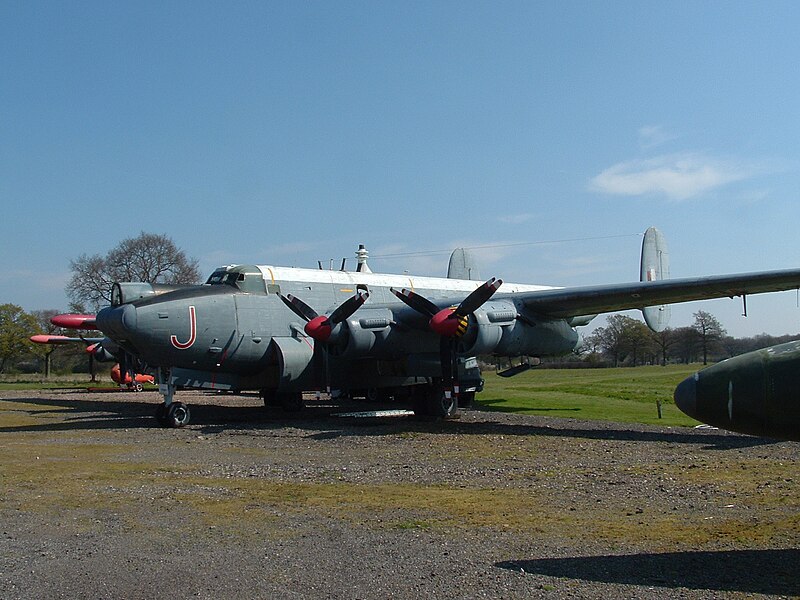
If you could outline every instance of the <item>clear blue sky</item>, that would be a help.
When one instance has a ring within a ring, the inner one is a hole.
[[[639,236],[650,224],[660,227],[670,243],[673,278],[800,266],[800,77],[800,2],[679,2],[35,2],[7,0],[0,4],[0,227],[0,300],[33,309],[65,307],[70,258],[103,252],[141,231],[168,234],[209,273],[218,264],[238,262],[314,267],[316,260],[352,256],[359,242],[371,249],[373,270],[444,275],[448,253],[390,259],[379,256],[420,251],[560,240],[576,241],[476,250],[484,276],[551,285],[582,285],[627,281],[637,278]],[[749,318],[740,318],[740,301],[698,302],[673,311],[673,326],[687,325],[700,307],[715,314],[732,335],[797,333],[800,323],[795,292],[749,298]]]

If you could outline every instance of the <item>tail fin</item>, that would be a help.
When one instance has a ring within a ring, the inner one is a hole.
[[[453,279],[460,279],[482,281],[476,260],[471,252],[465,248],[458,248],[453,251],[450,258],[447,277]]]
[[[666,241],[662,233],[654,227],[649,227],[645,233],[642,245],[640,277],[640,281],[655,281],[669,278],[669,256]],[[645,321],[650,329],[657,332],[665,329],[668,325],[671,313],[671,307],[666,305],[646,307],[642,309]]]

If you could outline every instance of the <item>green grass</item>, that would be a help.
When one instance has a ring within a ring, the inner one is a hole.
[[[585,369],[534,369],[511,378],[502,378],[491,372],[484,373],[486,381],[485,390],[476,399],[476,404],[489,410],[592,420],[604,420],[627,423],[643,423],[670,426],[693,426],[698,422],[682,414],[673,403],[673,392],[679,382],[699,369],[700,365],[672,365],[665,367],[654,366],[631,368]],[[32,376],[5,376],[0,383],[0,391],[64,388],[81,388],[117,385],[105,379],[95,384],[88,383],[88,376],[71,378],[63,376],[48,382],[39,382]],[[662,418],[658,419],[657,408],[658,399],[662,402]]]
[[[674,365],[665,367],[655,366],[631,368],[587,369],[535,369],[507,379],[490,372],[485,374],[485,390],[476,398],[476,403],[485,409],[526,414],[621,422],[632,422],[673,426],[693,426],[698,422],[686,416],[673,404],[673,392],[678,383],[699,369],[699,365]],[[658,418],[657,403],[660,399],[662,406],[662,419]]]

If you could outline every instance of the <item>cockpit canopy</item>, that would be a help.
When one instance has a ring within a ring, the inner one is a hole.
[[[263,276],[261,272],[256,266],[250,265],[235,265],[216,269],[210,276],[206,282],[207,285],[228,285],[236,288],[244,292],[260,294],[266,294],[267,290]]]

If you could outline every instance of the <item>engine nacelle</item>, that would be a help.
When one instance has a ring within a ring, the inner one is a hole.
[[[504,356],[530,355],[534,356],[563,355],[575,349],[579,342],[579,336],[564,319],[546,319],[523,313],[509,300],[488,301],[472,315],[466,334],[459,341],[458,353],[464,356],[476,356],[480,354],[492,354]],[[410,309],[369,308],[363,307],[347,320],[338,325],[327,347],[328,352],[337,357],[359,358],[396,359],[412,354],[439,353],[440,337],[426,329],[426,322]]]
[[[492,354],[504,356],[537,355],[558,355],[565,354],[573,350],[579,342],[579,336],[564,319],[546,319],[522,313],[512,301],[504,300],[488,301],[475,312],[469,328],[459,347],[459,353],[467,355]]]
[[[342,329],[336,342],[327,347],[334,356],[353,358],[368,357],[382,359],[392,359],[401,358],[413,353],[438,352],[438,337],[422,330],[424,323],[417,323],[418,327],[409,327],[397,324],[398,320],[407,324],[408,318],[419,322],[417,315],[408,309],[401,309],[402,317],[387,308],[369,308],[363,307],[341,325]]]

